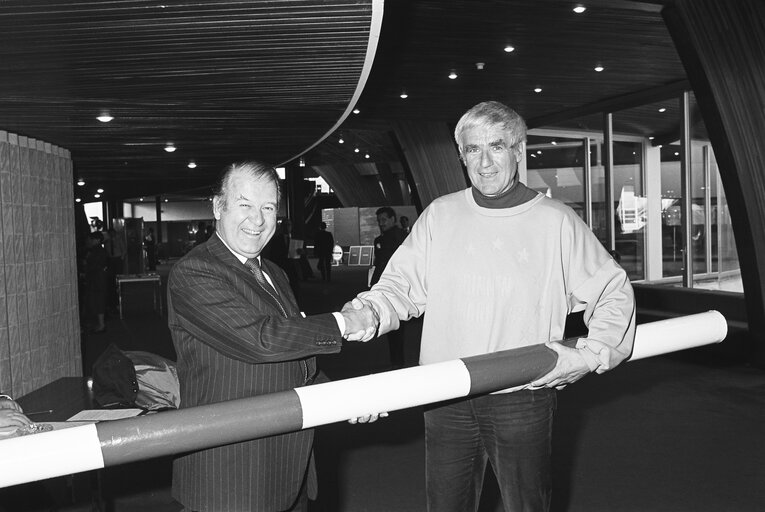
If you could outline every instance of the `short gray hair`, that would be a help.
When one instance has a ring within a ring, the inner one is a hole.
[[[509,145],[513,146],[526,140],[527,127],[522,117],[512,109],[502,103],[495,101],[486,101],[476,105],[463,114],[456,126],[454,136],[456,142],[459,148],[460,154],[464,153],[461,144],[462,133],[469,128],[485,126],[485,127],[501,125],[503,130],[510,132],[510,138]]]
[[[280,185],[278,175],[275,169],[271,166],[261,162],[253,161],[245,161],[232,164],[225,168],[218,181],[213,193],[213,198],[219,205],[222,211],[227,208],[227,199],[231,180],[236,175],[246,175],[256,179],[265,179],[274,183],[277,191],[277,207],[281,197]]]

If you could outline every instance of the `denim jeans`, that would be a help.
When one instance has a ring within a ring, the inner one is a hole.
[[[490,463],[498,482],[506,512],[534,511],[549,511],[551,496],[550,458],[553,416],[556,403],[555,390],[541,389],[481,396],[438,404],[427,409],[425,415],[426,463],[426,488],[429,512],[469,512],[477,510],[487,462]]]

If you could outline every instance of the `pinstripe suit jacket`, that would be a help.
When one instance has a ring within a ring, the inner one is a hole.
[[[274,264],[264,259],[262,265],[282,297],[288,318],[283,316],[271,297],[261,289],[250,272],[223,243],[216,234],[203,244],[196,247],[174,265],[168,281],[169,325],[178,358],[177,365],[181,388],[181,408],[287,390],[312,383],[316,369],[314,355],[339,352],[343,340],[335,319],[330,313],[302,318],[284,272]],[[306,477],[309,496],[316,497],[316,478],[312,458],[313,431],[308,430],[199,451],[176,459],[173,470],[173,496],[188,508],[200,511],[232,512],[241,511],[280,511],[291,507]]]

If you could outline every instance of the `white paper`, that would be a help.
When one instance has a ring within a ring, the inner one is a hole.
[[[138,416],[145,411],[139,408],[131,408],[129,409],[110,409],[84,410],[79,412],[66,421],[103,421],[116,420]]]

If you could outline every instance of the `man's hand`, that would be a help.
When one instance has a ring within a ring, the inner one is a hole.
[[[14,409],[7,408],[5,409],[0,409],[0,428],[9,427],[23,427],[31,424],[32,422],[26,416]]]
[[[563,389],[568,384],[575,382],[590,373],[590,369],[583,357],[578,349],[569,348],[557,342],[550,342],[545,345],[558,354],[556,365],[549,373],[533,382],[528,385],[528,389],[549,388]]]
[[[0,397],[0,410],[5,410],[9,409],[21,413],[23,411],[20,405],[15,401],[5,397]]]
[[[351,424],[364,423],[371,423],[375,422],[379,418],[383,418],[388,417],[388,412],[382,412],[380,413],[372,414],[356,418],[352,418],[347,421]]]
[[[353,300],[345,304],[341,311],[346,323],[346,329],[343,336],[350,341],[368,341],[375,337],[377,331],[379,326],[379,317],[377,313],[369,302],[355,297]]]

